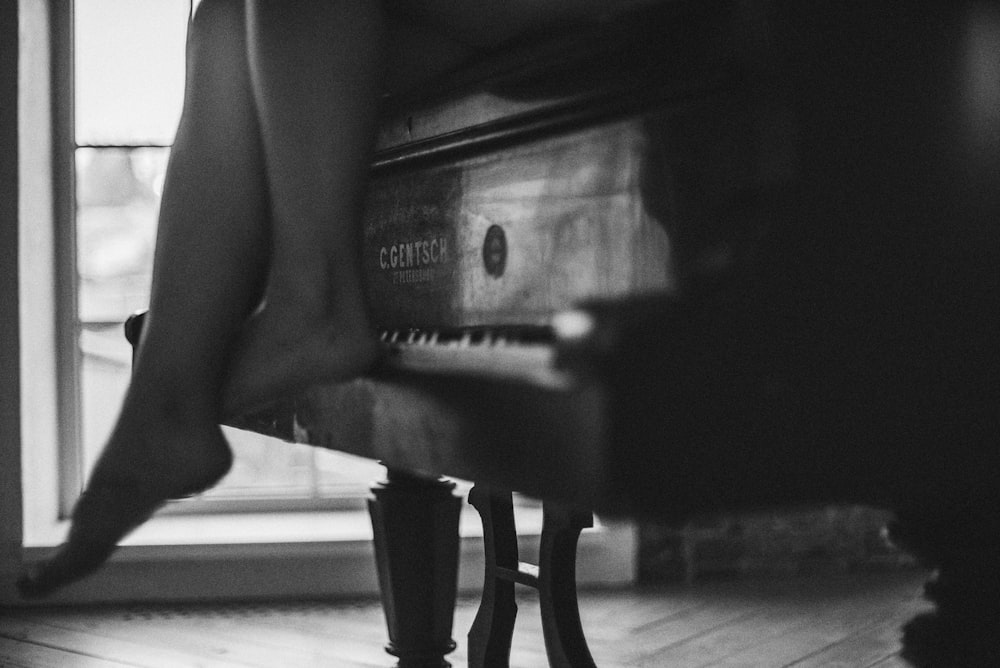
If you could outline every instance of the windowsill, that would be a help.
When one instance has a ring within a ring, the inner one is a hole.
[[[275,544],[335,543],[373,540],[369,514],[363,510],[334,510],[326,511],[273,512],[160,515],[150,520],[123,541],[122,547],[154,547]],[[60,544],[68,531],[69,520],[61,520],[44,527],[37,527],[25,545],[31,555]],[[518,536],[540,536],[542,521],[542,508],[517,508]],[[464,508],[460,522],[460,535],[469,538],[482,538],[482,525],[474,509]]]
[[[179,515],[156,517],[134,533],[98,573],[46,600],[45,605],[149,600],[170,601],[378,596],[379,591],[373,551],[371,526],[367,511],[330,511],[322,512],[229,514],[225,515]],[[577,550],[577,581],[579,586],[626,586],[634,580],[635,537],[633,525],[596,523],[596,528],[582,533]],[[481,591],[483,567],[482,525],[474,508],[464,508],[460,523],[461,547],[458,589],[473,594]],[[542,518],[541,508],[520,508],[516,510],[520,551],[524,560],[533,561],[537,554]],[[44,558],[63,537],[68,522],[53,524],[49,541],[35,541],[23,551],[27,562]]]
[[[194,515],[166,515],[156,517],[140,527],[122,542],[122,546],[160,546],[277,543],[345,542],[371,539],[371,529],[367,522],[367,514],[362,511],[325,511],[327,512],[237,513]],[[63,520],[38,530],[26,547],[43,549],[59,544],[65,536],[70,522]]]

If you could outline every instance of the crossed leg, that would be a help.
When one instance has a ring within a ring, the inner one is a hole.
[[[385,23],[380,4],[371,0],[339,0],[335,2],[279,2],[255,0],[247,4],[248,62],[255,107],[258,111],[269,192],[271,219],[270,272],[262,309],[249,322],[235,350],[224,395],[226,413],[238,413],[321,378],[332,380],[354,376],[366,370],[377,357],[377,344],[363,301],[360,262],[360,216],[385,65]]]
[[[368,0],[286,3],[203,0],[190,26],[185,102],[170,161],[161,207],[149,315],[138,350],[131,383],[118,419],[73,514],[69,538],[52,559],[38,565],[18,582],[23,596],[43,596],[94,571],[108,558],[120,539],[170,499],[196,493],[216,483],[230,468],[232,454],[218,426],[223,411],[240,411],[320,377],[341,378],[358,374],[374,361],[378,350],[362,304],[357,265],[358,210],[381,72],[382,22],[380,4]]]

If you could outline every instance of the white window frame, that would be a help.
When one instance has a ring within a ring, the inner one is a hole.
[[[0,413],[0,455],[6,463],[0,469],[0,578],[0,603],[18,602],[12,582],[26,564],[41,558],[64,539],[68,523],[61,513],[58,442],[67,435],[60,427],[60,405],[76,394],[69,379],[60,374],[59,351],[76,348],[59,329],[57,312],[73,300],[60,276],[59,247],[73,236],[64,229],[72,217],[71,189],[60,181],[60,160],[72,160],[72,154],[59,156],[59,143],[68,151],[70,127],[53,116],[55,96],[70,94],[57,78],[60,67],[52,48],[59,30],[68,30],[69,0],[18,0],[19,45],[18,100],[18,211],[16,228],[0,215],[0,241],[17,238],[19,272],[13,301],[13,282],[0,280],[0,315],[6,315],[4,304],[18,303],[17,324],[20,344],[0,351],[0,371],[19,369],[0,378],[1,408],[13,407],[18,419]],[[45,601],[53,603],[376,595],[378,590],[369,519],[364,511],[314,511],[163,516],[154,518],[128,538],[102,571]],[[612,523],[582,534],[578,554],[578,583],[585,585],[616,586],[634,582],[636,571],[636,531],[632,523]],[[481,588],[483,554],[479,519],[472,510],[463,515],[459,589],[473,592]],[[526,554],[537,549],[541,512],[530,512],[518,526]]]

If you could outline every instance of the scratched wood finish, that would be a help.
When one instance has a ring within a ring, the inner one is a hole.
[[[607,451],[602,440],[605,396],[600,387],[590,384],[559,392],[528,386],[511,386],[502,381],[480,378],[435,378],[425,376],[365,379],[343,384],[320,386],[308,391],[297,412],[295,440],[379,460],[392,467],[489,483],[499,489],[513,489],[542,498],[559,498],[592,507],[604,489]]]
[[[753,236],[754,219],[737,215],[741,198],[773,178],[772,155],[754,144],[756,119],[738,82],[747,76],[739,52],[746,47],[746,31],[734,18],[741,12],[727,2],[667,2],[624,17],[514,45],[469,64],[419,92],[386,102],[366,205],[363,263],[375,324],[388,328],[546,323],[551,314],[585,299],[651,292],[672,293],[689,274],[691,261],[726,262],[739,240]],[[500,270],[490,264],[490,253],[502,254]]]
[[[906,665],[898,656],[900,623],[925,606],[918,598],[920,574],[903,572],[876,575],[815,577],[782,581],[719,582],[655,591],[602,591],[580,593],[581,618],[596,665],[605,668],[683,668],[699,666],[719,668],[765,668],[827,666],[901,668]],[[326,665],[344,668],[392,666],[395,661],[384,652],[385,634],[382,609],[373,601],[337,602],[171,605],[0,611],[0,664],[10,668],[135,666],[152,668],[191,666],[211,667],[250,666],[305,668]],[[512,668],[535,668],[546,665],[537,597],[531,590],[518,588],[518,614],[511,655]],[[448,658],[456,666],[467,665],[466,634],[476,613],[478,598],[460,598],[455,620],[457,648]]]
[[[644,207],[642,174],[648,151],[641,117],[540,140],[443,165],[391,173],[373,180],[365,216],[364,265],[375,322],[385,328],[545,323],[554,312],[589,297],[610,297],[645,291],[671,289],[670,242],[665,228]],[[500,266],[491,267],[487,254],[497,252]]]

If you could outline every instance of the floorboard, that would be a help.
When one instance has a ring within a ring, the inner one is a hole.
[[[714,582],[649,590],[581,592],[581,617],[596,663],[603,668],[815,668],[821,666],[869,668],[905,668],[897,654],[901,624],[927,606],[919,596],[925,573],[905,571],[876,574],[819,576],[803,578]],[[270,604],[168,605],[11,609],[0,611],[0,667],[60,668],[197,666],[211,668],[246,666],[389,668],[395,661],[382,650],[386,640],[383,615],[377,601],[353,602],[286,602]],[[536,668],[546,665],[536,591],[521,589],[511,667]],[[463,597],[456,612],[454,637],[460,646],[449,658],[455,666],[466,666],[465,634],[475,616],[478,600]]]

